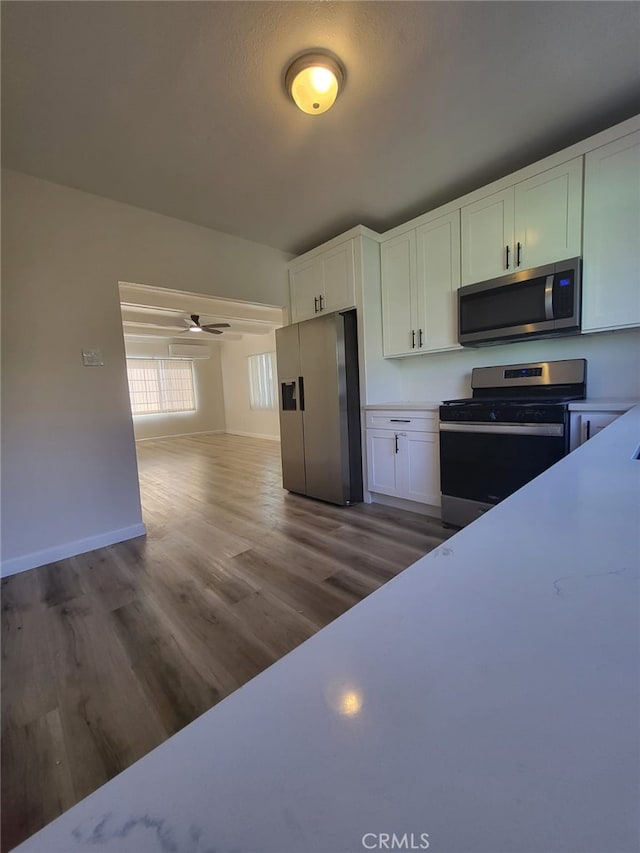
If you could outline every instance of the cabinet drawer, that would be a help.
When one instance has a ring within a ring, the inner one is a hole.
[[[366,412],[365,424],[368,429],[389,429],[406,432],[420,431],[425,432],[438,432],[438,412],[377,410]]]

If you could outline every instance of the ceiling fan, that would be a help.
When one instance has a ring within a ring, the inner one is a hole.
[[[196,314],[190,314],[190,321],[184,320],[189,324],[187,329],[183,332],[192,332],[203,331],[212,334],[218,335],[223,333],[221,329],[230,327],[230,323],[215,323],[202,325],[200,322],[200,315]]]

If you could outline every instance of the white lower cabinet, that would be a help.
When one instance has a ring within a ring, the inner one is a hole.
[[[440,505],[439,458],[439,433],[408,432],[401,438],[398,456],[398,465],[400,469],[399,479],[402,485],[402,497],[415,501],[436,506]]]
[[[435,506],[440,505],[439,450],[439,437],[437,429],[437,418],[434,412],[412,411],[374,410],[366,413],[367,481],[368,491]]]
[[[615,412],[598,411],[596,412],[572,412],[570,415],[570,449],[573,450],[583,444],[619,417],[623,413],[619,411]]]
[[[377,430],[367,429],[367,460],[368,490],[374,492],[395,496],[399,494],[397,455],[397,434],[392,430]]]

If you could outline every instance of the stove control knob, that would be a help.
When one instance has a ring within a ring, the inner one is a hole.
[[[488,416],[489,420],[494,421],[498,420],[497,419],[497,415],[495,411],[490,411],[488,414]]]

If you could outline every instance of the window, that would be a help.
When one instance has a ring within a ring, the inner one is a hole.
[[[275,353],[271,352],[248,356],[250,409],[276,409],[276,375],[274,359]]]
[[[132,359],[127,359],[127,369],[132,413],[136,415],[192,411],[196,410],[193,376],[193,364],[192,360],[174,359]]]

